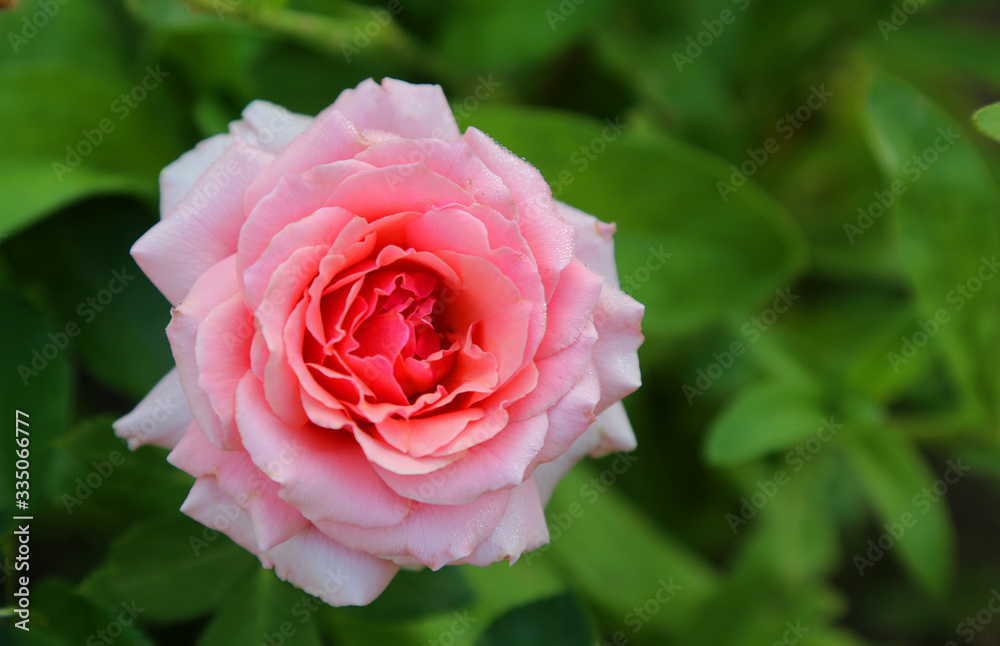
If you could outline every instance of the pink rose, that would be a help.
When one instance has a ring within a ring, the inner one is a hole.
[[[584,455],[634,449],[635,439],[620,400],[640,385],[637,356],[643,307],[618,289],[611,226],[555,200],[539,172],[473,127],[460,134],[440,87],[387,80],[346,91],[316,119],[298,115],[266,102],[254,101],[227,133],[206,140],[162,171],[162,218],[131,250],[139,266],[174,306],[167,333],[177,365],[115,429],[134,447],[146,442],[173,449],[167,460],[197,478],[181,511],[244,546],[281,577],[334,605],[367,604],[381,593],[401,565],[493,564],[548,542],[543,507],[558,480]],[[162,406],[173,397],[187,406]]]

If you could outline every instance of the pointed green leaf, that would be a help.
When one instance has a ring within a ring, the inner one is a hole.
[[[743,389],[715,420],[709,429],[705,447],[706,459],[714,465],[731,465],[761,457],[769,453],[788,448],[797,442],[816,433],[822,421],[822,415],[816,394],[784,383],[755,386]]]
[[[495,620],[477,642],[477,646],[505,646],[511,644],[522,646],[589,646],[593,641],[586,617],[573,595],[568,593],[551,598],[534,602],[514,609]]]
[[[880,519],[877,539],[884,535],[888,536],[882,543],[892,542],[888,551],[908,569],[916,581],[933,594],[943,597],[952,579],[954,536],[947,509],[947,500],[934,492],[935,478],[913,444],[903,436],[889,428],[878,428],[844,437],[850,459]],[[852,564],[860,576],[864,576],[871,568],[877,567],[884,556],[874,561],[866,552],[851,556]]]
[[[259,570],[248,582],[232,593],[198,640],[197,646],[245,646],[249,644],[282,644],[286,646],[320,646],[314,614],[326,606],[321,600],[277,578],[272,570]]]
[[[973,119],[974,124],[985,134],[995,139],[1000,140],[1000,103],[996,103],[980,109],[974,114]]]
[[[226,603],[240,584],[261,566],[252,555],[225,536],[188,519],[178,512],[171,517],[145,522],[135,527],[114,542],[105,561],[82,582],[80,592],[108,608],[113,608],[123,601],[134,599],[145,609],[145,619],[155,622],[176,622],[201,616]]]

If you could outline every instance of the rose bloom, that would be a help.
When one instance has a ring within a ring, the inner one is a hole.
[[[581,457],[635,448],[635,439],[620,400],[640,385],[637,356],[643,307],[618,288],[612,238],[614,227],[555,200],[539,171],[473,127],[461,134],[441,88],[386,79],[381,85],[367,79],[313,119],[260,100],[251,103],[227,133],[208,138],[161,173],[161,219],[131,249],[139,266],[173,306],[167,333],[176,366],[114,430],[134,448],[145,443],[171,448],[168,461],[196,478],[181,511],[230,537],[283,578],[332,605],[366,605],[381,593],[401,566],[485,565],[517,557],[549,541],[543,509],[557,482]]]

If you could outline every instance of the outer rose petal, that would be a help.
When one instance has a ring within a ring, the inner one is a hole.
[[[243,451],[223,451],[210,444],[196,424],[192,424],[187,432],[168,457],[168,462],[197,478],[214,476],[217,485],[250,515],[257,544],[261,550],[267,550],[280,544],[292,537],[310,524],[298,511],[278,496],[278,485],[261,472],[251,461],[247,453]]]
[[[460,134],[451,109],[441,88],[437,85],[415,85],[386,77],[380,85],[368,78],[356,88],[343,91],[329,110],[341,111],[359,130],[378,130],[387,131],[409,139],[432,138],[451,140],[459,139]]]
[[[509,560],[512,566],[524,552],[533,550],[549,542],[549,535],[547,525],[537,487],[532,477],[511,491],[511,497],[506,511],[499,525],[490,537],[484,541],[468,556],[453,563],[467,563],[482,567],[486,567],[501,560]]]
[[[539,171],[522,159],[503,148],[487,135],[475,128],[469,127],[463,136],[486,166],[504,181],[517,204],[521,233],[531,248],[536,260],[546,296],[550,298],[559,279],[560,273],[572,259],[574,233],[572,227],[558,215],[551,191]]]
[[[383,557],[411,557],[435,570],[467,556],[496,530],[502,520],[511,496],[510,490],[489,492],[466,505],[418,505],[401,523],[389,527],[369,529],[334,523],[316,523],[324,533],[344,544]]]
[[[181,510],[196,521],[225,534],[259,558],[265,568],[273,568],[279,577],[334,606],[365,605],[374,600],[386,587],[398,570],[398,566],[391,562],[347,548],[326,536],[313,526],[309,526],[284,543],[270,550],[262,551],[255,544],[252,522],[249,515],[221,490],[213,477],[205,477],[197,480]]]
[[[159,177],[161,219],[176,214],[174,209],[191,189],[195,183],[222,154],[231,143],[233,137],[229,134],[219,134],[199,142],[193,149],[185,153],[162,170]]]
[[[601,399],[596,409],[599,414],[637,389],[642,384],[637,351],[644,340],[641,329],[644,306],[617,288],[606,284],[603,289],[594,314],[594,321],[599,337],[594,347],[593,360],[597,367],[601,385]]]
[[[598,447],[601,441],[601,435],[599,427],[595,424],[585,431],[574,443],[569,449],[555,460],[538,466],[533,474],[542,504],[546,506],[555,488],[562,479],[579,461]]]
[[[177,366],[178,376],[189,406],[201,429],[212,442],[221,448],[228,448],[226,444],[238,439],[226,434],[222,423],[208,395],[199,385],[199,371],[196,352],[196,342],[199,327],[212,310],[230,298],[236,292],[235,259],[231,256],[215,265],[200,277],[185,302],[172,310],[172,317],[166,331]]]
[[[178,376],[178,372],[176,368],[166,374],[136,406],[133,410],[113,423],[113,428],[117,436],[127,440],[129,449],[134,450],[145,443],[166,448],[173,448],[184,434],[192,419]]]
[[[604,223],[594,217],[561,202],[555,202],[560,215],[573,225],[575,237],[575,257],[605,278],[605,284],[593,317],[600,339],[594,350],[594,357],[601,379],[602,398],[597,408],[599,413],[637,389],[641,383],[638,362],[637,350],[644,340],[639,328],[645,307],[619,289],[613,242],[614,225]]]
[[[614,248],[613,235],[615,231],[615,225],[602,222],[595,217],[559,201],[555,201],[559,215],[573,226],[575,237],[574,256],[591,269],[604,277],[606,281],[615,286],[619,285]]]
[[[162,170],[159,178],[161,198],[160,206],[161,217],[165,218],[175,214],[174,209],[231,143],[234,135],[253,147],[271,153],[278,153],[309,126],[314,118],[289,112],[283,107],[261,100],[257,100],[250,103],[242,112],[243,120],[230,123],[230,134],[220,134],[199,142],[194,149],[184,154]]]
[[[538,466],[533,473],[543,505],[547,503],[557,485],[570,469],[588,454],[595,457],[600,457],[614,451],[629,451],[635,448],[635,438],[623,406],[619,403],[598,416],[598,420],[585,431],[564,454],[555,460]]]
[[[637,443],[635,435],[623,404],[618,402],[607,409],[598,416],[595,426],[599,429],[601,440],[598,446],[589,453],[594,457],[601,457],[613,452],[629,452],[635,450]]]
[[[254,147],[275,154],[280,153],[312,124],[314,118],[293,113],[281,106],[262,100],[254,100],[242,112],[243,120],[230,123],[230,131]]]
[[[171,303],[176,305],[184,299],[191,287],[212,265],[236,252],[240,230],[245,220],[243,205],[243,192],[252,180],[267,167],[273,156],[269,153],[253,148],[238,138],[234,138],[231,144],[205,175],[197,180],[193,189],[177,207],[179,213],[162,220],[143,235],[132,247],[131,253],[142,270]],[[231,178],[224,185],[212,176],[217,171]]]

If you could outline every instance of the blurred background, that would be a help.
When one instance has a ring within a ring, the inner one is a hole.
[[[31,633],[0,623],[0,639],[23,644],[294,645],[820,645],[824,646],[1000,644],[1000,300],[997,173],[1000,169],[997,111],[974,112],[1000,99],[1000,8],[986,0],[691,0],[682,3],[639,0],[392,0],[372,3],[308,0],[8,0],[0,17],[0,395],[5,416],[28,410],[31,430]],[[173,364],[164,333],[170,307],[127,256],[130,245],[157,220],[158,171],[204,137],[223,131],[249,101],[260,97],[312,116],[366,77],[441,83],[462,126],[475,125],[539,167],[559,199],[617,224],[618,266],[624,288],[647,306],[641,359],[645,386],[626,401],[640,443],[637,453],[581,464],[563,481],[547,510],[552,543],[515,564],[400,574],[383,596],[368,608],[329,609],[261,569],[253,556],[177,512],[191,482],[153,446],[130,453],[109,429]],[[0,447],[0,570],[6,607],[14,603],[14,428],[8,420]]]

